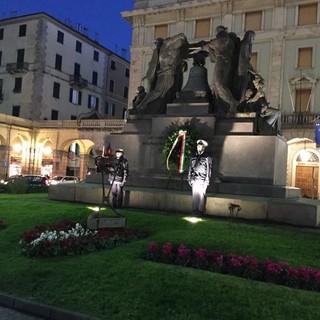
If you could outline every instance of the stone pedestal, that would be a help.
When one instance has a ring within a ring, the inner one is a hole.
[[[87,219],[87,228],[93,230],[95,230],[105,228],[123,228],[125,227],[126,219],[123,217],[111,217],[105,216],[98,214],[91,214]]]
[[[260,135],[257,120],[255,113],[237,114],[231,117],[218,120],[207,113],[208,104],[190,104],[168,104],[166,115],[145,116],[140,119],[132,119],[127,121],[122,134],[112,134],[106,138],[105,145],[111,144],[112,149],[121,148],[125,150],[124,156],[129,162],[129,175],[127,181],[127,186],[167,189],[186,191],[191,189],[186,181],[187,173],[177,176],[173,176],[166,169],[164,162],[161,158],[164,145],[167,138],[169,128],[178,123],[182,124],[188,121],[192,121],[203,139],[207,140],[209,144],[208,149],[213,155],[213,174],[208,192],[229,194],[250,195],[280,198],[290,198],[299,197],[299,188],[286,188],[287,143],[283,137],[275,135]],[[88,176],[87,182],[94,183],[101,183],[101,176]]]

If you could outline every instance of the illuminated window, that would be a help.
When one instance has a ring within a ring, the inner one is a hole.
[[[313,49],[312,47],[309,47],[305,48],[299,48],[298,51],[298,68],[312,68],[312,63]]]
[[[195,33],[195,38],[199,38],[208,37],[210,36],[210,19],[203,19],[199,20],[196,20]]]
[[[261,27],[262,25],[262,11],[255,11],[253,12],[249,12],[245,13],[245,31],[251,30],[256,31],[258,31],[262,29]]]
[[[159,38],[163,38],[164,39],[168,37],[168,25],[159,25],[155,26],[155,37],[154,37],[155,39]]]
[[[317,22],[317,15],[318,7],[317,3],[311,3],[309,4],[299,5],[298,10],[298,25],[300,26],[305,25],[316,24]]]
[[[258,53],[256,52],[252,52],[251,54],[250,63],[252,67],[255,71],[258,71],[257,64],[258,57]]]
[[[70,88],[69,98],[69,102],[73,103],[74,104],[81,105],[82,96],[82,92],[74,89],[72,88]]]
[[[310,99],[311,93],[311,89],[296,89],[295,100],[295,112],[307,112],[309,109]]]

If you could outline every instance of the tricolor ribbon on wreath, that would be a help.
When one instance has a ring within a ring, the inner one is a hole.
[[[169,160],[172,153],[180,138],[182,140],[181,143],[179,159],[179,163],[178,168],[179,173],[182,173],[184,170],[185,151],[186,137],[187,131],[183,130],[179,130],[178,136],[177,137],[174,142],[168,155],[166,160],[167,170],[170,170],[169,165]]]

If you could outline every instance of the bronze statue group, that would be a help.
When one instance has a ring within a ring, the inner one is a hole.
[[[148,93],[142,85],[138,87],[138,92],[129,111],[130,115],[141,114],[166,114],[166,104],[173,102],[182,90],[183,76],[188,68],[187,59],[193,59],[193,65],[203,66],[207,57],[214,66],[211,87],[213,114],[218,118],[224,117],[228,114],[234,114],[240,112],[254,112],[276,131],[280,130],[279,125],[280,110],[270,106],[265,96],[263,78],[252,68],[251,61],[252,44],[256,32],[248,30],[242,40],[233,32],[228,32],[228,28],[219,25],[216,29],[216,37],[209,41],[202,41],[190,44],[185,35],[181,33],[165,39],[159,38],[155,40],[155,47],[146,75],[141,81],[147,81]]]

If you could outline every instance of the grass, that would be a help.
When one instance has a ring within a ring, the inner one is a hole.
[[[177,266],[155,263],[141,259],[140,255],[151,241],[161,243],[169,241],[176,244],[182,243],[193,248],[215,249],[225,254],[252,255],[260,260],[268,258],[276,262],[287,261],[290,265],[299,267],[303,265],[320,268],[320,230],[255,223],[231,223],[227,220],[209,219],[193,224],[183,219],[183,213],[177,214],[128,209],[122,209],[121,214],[125,215],[128,227],[147,229],[152,232],[149,238],[108,250],[104,250],[81,256],[50,258],[26,258],[19,252],[18,245],[19,238],[24,231],[31,230],[38,224],[51,223],[67,218],[81,222],[85,221],[90,212],[87,205],[52,201],[48,200],[47,194],[26,194],[20,195],[0,194],[0,219],[4,220],[7,227],[0,231],[0,288],[2,292],[49,304],[87,314],[103,319],[169,319],[193,320],[214,319],[220,320],[281,319],[299,320],[320,318],[320,293],[295,289],[199,270]]]

